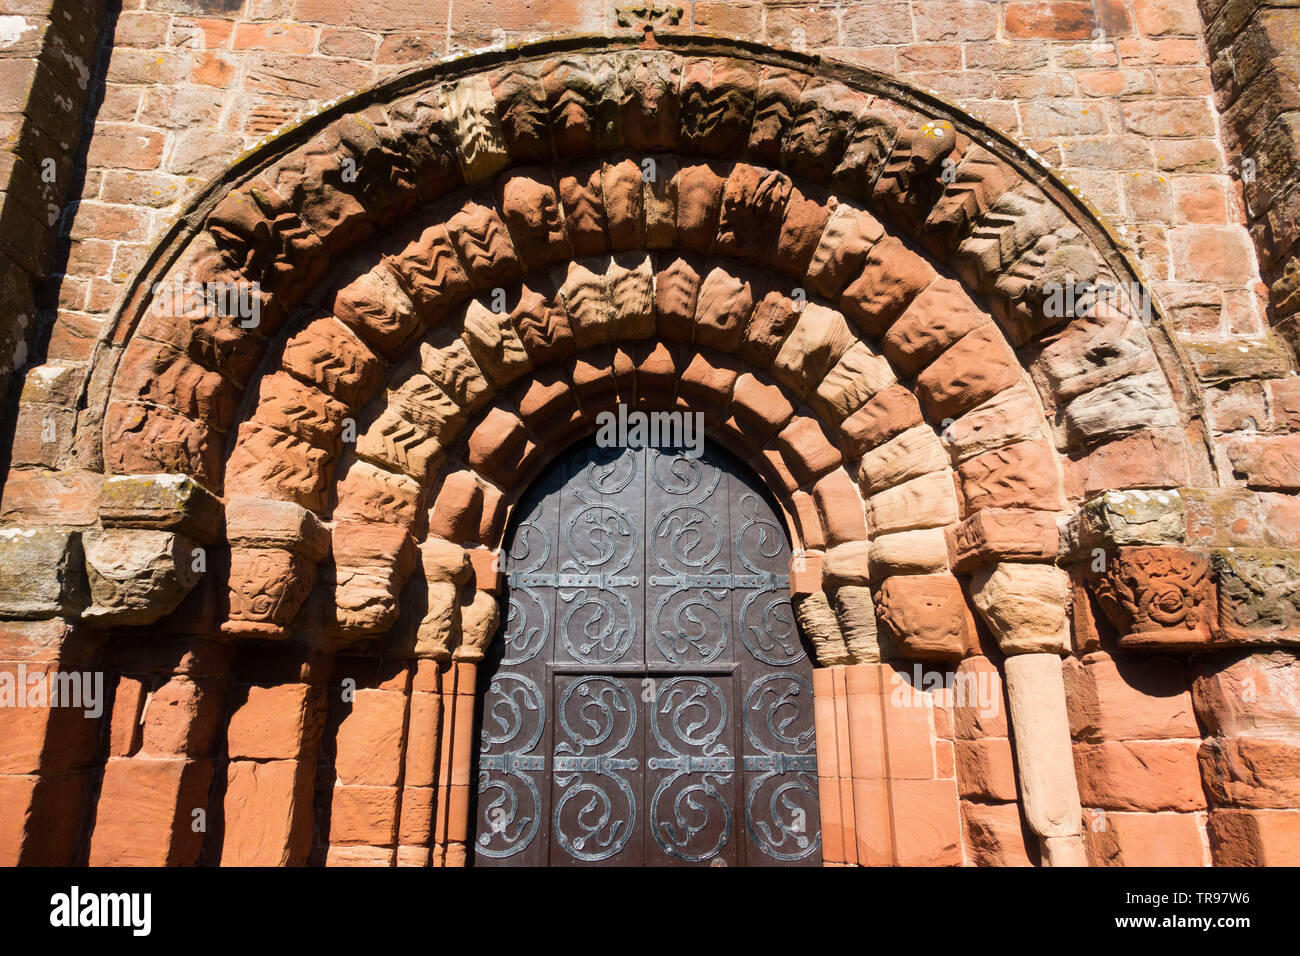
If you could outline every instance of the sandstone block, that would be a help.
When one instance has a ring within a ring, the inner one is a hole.
[[[1209,734],[1230,737],[1257,735],[1287,737],[1300,735],[1300,663],[1291,651],[1277,650],[1266,653],[1217,655],[1198,660],[1194,667],[1193,696],[1196,714]]]
[[[1032,866],[1038,861],[1038,843],[1022,821],[1019,806],[1015,803],[978,803],[963,801],[961,805],[966,846],[972,864],[984,866]]]
[[[173,531],[203,543],[214,543],[222,528],[222,510],[220,502],[205,488],[186,475],[163,474],[153,475],[109,476],[100,488],[99,516],[105,528],[128,527]]]
[[[1157,658],[1126,657],[1118,659],[1104,653],[1093,653],[1081,659],[1067,658],[1063,664],[1072,734],[1076,740],[1117,740],[1195,738],[1200,736],[1189,688],[1190,681],[1182,662]]]
[[[922,528],[942,527],[958,520],[958,506],[951,472],[946,470],[931,473],[904,482],[872,495],[868,498],[868,527],[872,535]]]
[[[1203,843],[1202,815],[1194,813],[1130,813],[1107,811],[1085,828],[1085,836],[1092,865],[1147,867],[1151,866],[1196,867],[1206,865]]]
[[[1075,763],[1080,785],[1080,797],[1086,806],[1121,811],[1189,811],[1206,809],[1206,802],[1197,761],[1197,741],[1106,741],[1096,744],[1080,744],[1075,747]]]
[[[1300,738],[1249,737],[1233,738],[1211,737],[1202,743],[1199,752],[1201,773],[1207,791],[1216,806],[1233,806],[1256,809],[1293,809],[1300,804]]]
[[[972,576],[970,586],[973,602],[1006,654],[1018,654],[1048,652],[1064,653],[1069,651],[1069,623],[1067,613],[1070,596],[1069,574],[1053,565],[1002,562],[991,568],[979,571]]]
[[[311,752],[323,726],[324,717],[323,702],[319,689],[303,684],[292,683],[266,687],[252,685],[241,695],[237,693],[227,732],[227,749],[231,759],[246,758],[260,760],[295,759]]]
[[[87,574],[92,602],[83,613],[83,618],[100,626],[150,624],[174,610],[197,582],[207,561],[202,549],[183,536],[169,532],[119,528],[87,532],[83,538]]]
[[[870,563],[872,578],[878,580],[894,575],[922,575],[942,572],[948,570],[948,554],[944,529],[932,528],[899,532],[877,536],[870,542]]]
[[[1218,616],[1223,635],[1229,641],[1261,644],[1300,643],[1300,553],[1267,549],[1233,549],[1214,552],[1213,561],[1218,597]]]
[[[145,866],[192,865],[197,862],[203,835],[192,830],[193,809],[207,810],[213,771],[211,762],[180,759],[111,758],[106,764],[91,841],[89,861],[91,866],[114,865],[141,865]]]
[[[975,513],[960,524],[945,530],[946,539],[953,568],[959,573],[967,573],[998,562],[1053,561],[1058,556],[1058,525],[1050,513],[1029,510],[1007,509],[986,509]]]
[[[964,656],[974,637],[974,625],[959,583],[954,576],[943,574],[924,575],[897,575],[886,579],[881,585],[877,603],[880,619],[906,656],[924,660],[956,660]]]
[[[0,533],[0,612],[13,619],[43,618],[79,611],[86,601],[86,585],[80,532],[43,529],[2,529]]]
[[[272,866],[301,865],[306,862],[311,840],[312,764],[297,760],[272,760],[265,762],[235,759],[228,764],[224,811],[225,825],[220,862],[226,866]]]

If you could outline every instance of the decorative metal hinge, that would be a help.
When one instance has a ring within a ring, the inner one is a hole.
[[[735,757],[727,756],[708,757],[692,756],[650,758],[647,762],[648,767],[653,770],[661,769],[692,773],[710,772],[715,773],[732,773],[735,769]]]
[[[708,590],[750,589],[786,587],[789,583],[789,575],[772,574],[768,573],[738,575],[728,574],[706,575],[657,575],[649,577],[650,586],[668,586],[687,587]]]
[[[633,576],[607,575],[602,573],[586,575],[520,572],[511,572],[507,577],[508,583],[515,587],[522,586],[572,588],[593,587],[602,590],[610,590],[616,587],[636,587],[640,578]]]
[[[773,771],[778,774],[783,774],[791,772],[817,772],[817,760],[816,755],[802,755],[777,753],[765,755],[747,755],[743,757],[743,768],[748,771]]]
[[[590,772],[602,775],[611,775],[611,771],[626,770],[637,770],[639,761],[634,758],[617,758],[606,755],[583,756],[561,755],[556,754],[553,759],[553,768],[555,772]]]
[[[529,755],[516,752],[509,752],[500,754],[480,754],[478,767],[482,770],[495,770],[505,772],[534,771],[543,771],[545,767],[545,755]]]

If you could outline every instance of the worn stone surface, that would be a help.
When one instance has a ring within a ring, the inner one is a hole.
[[[1206,9],[1212,63],[1200,63],[1200,24],[1185,9],[1088,12],[1009,1],[1001,11],[913,2],[825,11],[699,4],[682,27],[784,43],[796,25],[818,48],[962,98],[1078,184],[1161,295],[1160,326],[1092,293],[1053,314],[1052,283],[1111,278],[1118,250],[1095,248],[1080,211],[1047,176],[1028,183],[960,120],[915,115],[846,72],[675,41],[639,51],[570,44],[408,83],[396,104],[385,91],[256,157],[195,216],[201,234],[173,262],[148,250],[216,166],[215,145],[243,147],[413,59],[492,43],[470,3],[437,23],[404,10],[313,1],[191,20],[167,10],[124,13],[89,151],[48,351],[23,384],[1,519],[33,533],[0,560],[0,610],[19,617],[88,614],[138,624],[182,590],[181,545],[230,546],[228,578],[213,587],[212,613],[230,636],[356,642],[438,660],[477,661],[498,622],[490,591],[471,585],[462,545],[499,546],[515,492],[600,409],[622,402],[704,411],[712,429],[751,452],[805,547],[827,548],[826,578],[801,571],[796,612],[823,665],[878,659],[882,644],[944,659],[973,652],[977,635],[956,572],[1024,685],[1038,651],[1067,649],[1065,572],[1055,567],[1057,518],[1102,491],[1065,530],[1065,553],[1086,563],[1100,547],[1108,564],[1091,583],[1121,637],[1120,648],[1295,643],[1294,562],[1286,551],[1298,476],[1289,355],[1264,329],[1256,280],[1272,280],[1297,229],[1274,163],[1290,149],[1272,126],[1241,211],[1206,97],[1216,82],[1236,153],[1259,105],[1238,88],[1281,47],[1265,29],[1235,40],[1244,13]],[[311,836],[312,746],[249,757],[236,709],[227,798],[226,862],[304,862]],[[887,791],[904,815],[905,861],[948,862],[966,860],[1020,862],[1038,854],[1017,844],[1006,774],[966,747],[1000,809],[956,814],[957,784],[947,777]],[[1131,776],[1129,730],[1158,736],[1159,708],[1090,660],[1076,677],[1090,772]],[[185,308],[138,314],[119,300],[146,260],[191,279],[258,282],[261,325]],[[390,862],[396,853],[395,780],[344,783],[333,862]],[[1222,507],[1194,552],[1177,549],[1197,515],[1142,489],[1236,482],[1256,492],[1251,519]],[[1216,858],[1277,859],[1287,831],[1272,817],[1226,816],[1212,828]],[[1237,800],[1252,759],[1289,773],[1286,754],[1225,743],[1206,757],[1223,801]],[[1056,827],[1035,776],[1024,808],[1049,864],[1078,860],[1083,842]],[[521,8],[492,15],[511,38],[592,26],[588,12]],[[1136,863],[1153,837],[1118,833],[1093,854]],[[1277,720],[1273,698],[1253,709],[1206,703],[1234,727]],[[98,504],[68,501],[72,493],[95,468],[112,475]],[[1053,739],[1016,752],[1064,775]],[[4,285],[0,300],[27,322],[32,297]],[[1248,220],[1266,248],[1258,275],[1245,240]],[[5,226],[34,192],[6,190]],[[21,241],[0,239],[21,270],[34,266]],[[1099,21],[1117,51],[1083,46]],[[1130,798],[1104,778],[1097,792],[1115,804]],[[1045,707],[1064,693],[1042,672]],[[193,136],[221,117],[220,137]],[[40,228],[0,230],[41,240]]]
[[[1096,592],[1107,615],[1121,632],[1121,641],[1133,645],[1163,645],[1182,646],[1203,644],[1211,640],[1215,613],[1208,555],[1175,548],[1121,548],[1104,557],[1105,571],[1090,571],[1097,581]]]
[[[1235,549],[1214,552],[1214,572],[1218,601],[1219,626],[1225,639],[1234,642],[1270,644],[1275,643],[1296,644],[1300,642],[1300,553],[1272,550]]]
[[[206,566],[206,553],[185,536],[169,532],[128,529],[110,529],[99,532],[87,532],[82,539],[92,603],[83,611],[82,618],[98,626],[151,624],[172,611],[195,585]]]
[[[1076,785],[1060,659],[1055,653],[1030,653],[1010,655],[1004,665],[1010,724],[1014,736],[1022,804],[1029,826],[1039,837],[1068,837],[1079,833],[1081,825],[1080,791]]]
[[[1065,571],[1051,565],[1001,562],[992,567],[975,573],[971,578],[970,591],[973,602],[1005,653],[1009,655],[1048,652],[1066,653],[1069,649],[1069,625],[1067,614],[1069,579]]]
[[[80,533],[40,529],[3,529],[0,533],[0,608],[10,618],[47,618],[62,614],[73,616],[83,607],[87,599]]]
[[[943,574],[925,575],[898,575],[885,579],[880,588],[878,603],[880,619],[906,656],[932,660],[954,660],[964,656],[974,637],[974,625],[959,583],[954,576]]]

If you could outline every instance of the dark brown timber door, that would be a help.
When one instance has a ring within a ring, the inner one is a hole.
[[[475,845],[476,865],[727,865],[820,864],[820,843],[810,661],[799,637],[788,596],[789,540],[747,467],[709,443],[700,459],[661,449],[598,448],[591,442],[568,452],[521,501],[507,541],[503,627],[482,669]]]

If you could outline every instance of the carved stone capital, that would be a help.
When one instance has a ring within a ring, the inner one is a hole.
[[[898,575],[888,578],[882,583],[876,603],[880,620],[904,657],[923,660],[960,660],[975,641],[975,626],[959,582],[954,576],[947,574],[927,575]]]
[[[1218,595],[1218,619],[1223,639],[1227,642],[1274,645],[1300,645],[1300,552],[1265,549],[1231,549],[1214,552],[1212,559]]]
[[[315,576],[315,563],[306,556],[281,548],[245,547],[236,546],[231,548],[228,594],[229,609],[220,630],[227,635],[277,639],[288,637],[290,624],[310,592]]]
[[[1089,568],[1088,577],[1104,612],[1121,634],[1120,643],[1122,647],[1195,647],[1213,641],[1215,614],[1209,555],[1171,547],[1121,547],[1108,553]]]
[[[1054,565],[1003,562],[972,575],[970,586],[972,599],[981,616],[998,641],[1003,653],[1009,655],[1046,652],[1061,654],[1069,652],[1070,642],[1067,610],[1070,600],[1070,586],[1068,573]]]
[[[93,602],[82,614],[85,621],[101,626],[151,624],[176,608],[195,585],[206,566],[206,555],[186,536],[165,531],[119,528],[84,533],[83,540],[88,581]]]

